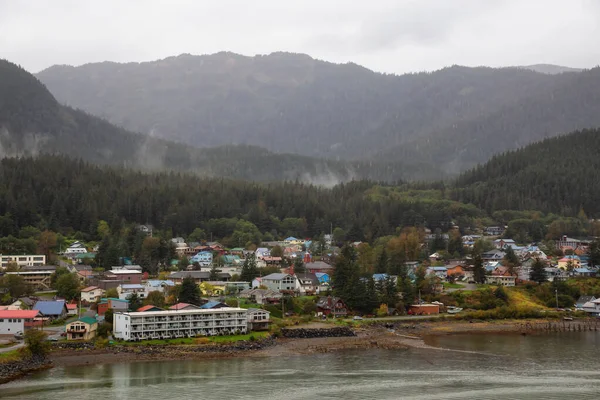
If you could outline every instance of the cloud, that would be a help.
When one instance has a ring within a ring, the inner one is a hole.
[[[108,60],[121,62],[153,60],[183,53],[204,54],[230,50],[247,55],[262,54],[278,51],[301,52],[333,62],[352,61],[377,71],[398,73],[434,69],[455,63],[467,65],[510,65],[549,62],[582,67],[597,65],[600,58],[600,37],[598,30],[600,2],[595,0],[393,0],[363,1],[331,0],[326,1],[308,0],[297,2],[274,0],[237,1],[231,0],[87,0],[52,0],[52,6],[43,7],[35,0],[0,1],[0,55],[34,72],[55,64],[79,64]]]

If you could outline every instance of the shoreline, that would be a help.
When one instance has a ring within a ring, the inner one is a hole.
[[[206,360],[243,357],[260,358],[318,354],[349,350],[363,350],[374,349],[397,350],[422,349],[445,351],[454,351],[431,345],[430,337],[459,334],[512,334],[533,335],[543,333],[539,331],[527,331],[527,326],[544,326],[548,320],[528,320],[460,321],[406,321],[391,323],[384,322],[357,326],[353,328],[357,336],[298,338],[268,338],[252,342],[240,342],[231,344],[191,345],[150,345],[128,346],[117,345],[99,349],[90,349],[89,345],[76,349],[54,349],[47,358],[50,364],[41,369],[58,367],[72,367],[90,365],[161,361],[194,360]],[[2,383],[17,379],[40,370],[36,368],[28,371],[22,371],[11,377],[3,379]],[[590,320],[570,321],[575,327],[589,324]]]

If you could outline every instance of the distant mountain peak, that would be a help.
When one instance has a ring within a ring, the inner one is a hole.
[[[580,72],[584,69],[563,66],[551,64],[536,64],[532,65],[515,67],[518,68],[526,69],[545,74],[553,75],[568,72]]]

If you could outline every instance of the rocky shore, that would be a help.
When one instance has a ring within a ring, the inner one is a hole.
[[[52,363],[48,360],[42,357],[32,357],[27,359],[2,363],[0,363],[0,384],[19,378],[28,373],[52,367]]]
[[[335,337],[352,337],[357,335],[353,330],[348,327],[335,327],[333,328],[306,328],[284,329],[281,330],[282,336],[286,338],[308,339],[312,338]]]

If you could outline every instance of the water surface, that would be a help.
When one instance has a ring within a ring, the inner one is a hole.
[[[411,349],[407,351],[376,350],[350,351],[304,356],[118,364],[60,368],[38,373],[24,379],[0,386],[0,398],[6,399],[141,399],[332,399],[597,399],[600,395],[600,333],[573,333],[536,336],[502,335],[457,335],[430,339],[431,343],[457,351]]]

